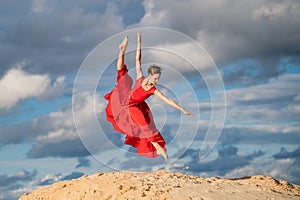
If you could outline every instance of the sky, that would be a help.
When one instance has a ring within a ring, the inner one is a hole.
[[[259,1],[215,0],[162,1],[116,0],[92,0],[86,1],[72,0],[1,0],[0,7],[0,192],[0,199],[17,199],[21,194],[58,181],[73,179],[83,175],[109,171],[146,171],[163,170],[207,177],[239,177],[262,174],[300,184],[300,48],[300,2],[296,0],[263,0]],[[161,157],[150,159],[138,156],[133,148],[123,144],[124,135],[117,133],[105,119],[105,94],[114,87],[116,74],[115,67],[118,51],[118,45],[125,35],[129,35],[129,44],[126,59],[130,75],[135,76],[134,64],[137,28],[142,32],[142,66],[145,72],[148,64],[156,63],[163,67],[163,73],[157,88],[195,114],[191,119],[153,96],[146,100],[153,112],[156,124],[166,141],[170,159],[167,163]]]

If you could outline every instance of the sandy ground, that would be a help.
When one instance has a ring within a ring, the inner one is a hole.
[[[119,172],[101,173],[83,177],[69,181],[65,181],[53,184],[36,190],[29,194],[25,194],[20,197],[20,200],[103,200],[114,199],[118,200],[123,199],[133,200],[146,199],[160,200],[165,199],[186,200],[209,200],[213,199],[232,200],[248,200],[267,200],[300,199],[300,186],[294,185],[282,180],[277,180],[267,176],[253,176],[236,179],[226,179],[214,177],[210,178],[205,178],[194,176],[190,176],[178,173],[173,173],[159,171],[155,172]]]

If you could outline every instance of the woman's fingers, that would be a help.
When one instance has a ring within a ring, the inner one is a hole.
[[[185,111],[184,114],[188,116],[193,116],[193,114],[187,111]]]

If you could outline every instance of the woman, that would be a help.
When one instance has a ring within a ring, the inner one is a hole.
[[[137,31],[137,43],[138,41],[136,56],[136,81],[134,87],[131,88],[133,82],[131,77],[129,76],[127,67],[124,63],[124,57],[128,42],[128,37],[127,35],[119,46],[119,56],[117,62],[117,69],[118,73],[116,86],[112,90],[111,92],[105,95],[105,99],[108,100],[106,111],[107,120],[112,123],[116,131],[126,134],[126,138],[123,144],[127,144],[137,148],[137,152],[141,155],[151,158],[155,158],[159,155],[164,157],[165,160],[169,160],[166,151],[166,143],[155,125],[151,111],[145,101],[149,97],[154,94],[170,105],[182,111],[186,116],[191,116],[192,114],[181,107],[173,100],[167,97],[159,90],[155,86],[161,75],[161,67],[154,65],[149,66],[148,71],[148,76],[144,78],[141,66],[141,36],[139,31]]]

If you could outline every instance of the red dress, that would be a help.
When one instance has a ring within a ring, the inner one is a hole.
[[[142,77],[136,80],[134,87],[131,88],[133,82],[131,77],[127,74],[128,70],[125,64],[122,69],[118,71],[117,83],[110,93],[106,94],[104,98],[109,101],[106,108],[106,117],[109,122],[111,122],[115,130],[127,135],[124,144],[130,145],[137,148],[137,153],[150,158],[154,158],[158,156],[155,148],[150,142],[156,142],[165,150],[166,143],[155,125],[153,118],[152,113],[145,100],[152,95],[156,89],[153,85],[149,90],[145,90],[142,86],[142,82],[146,77]]]

